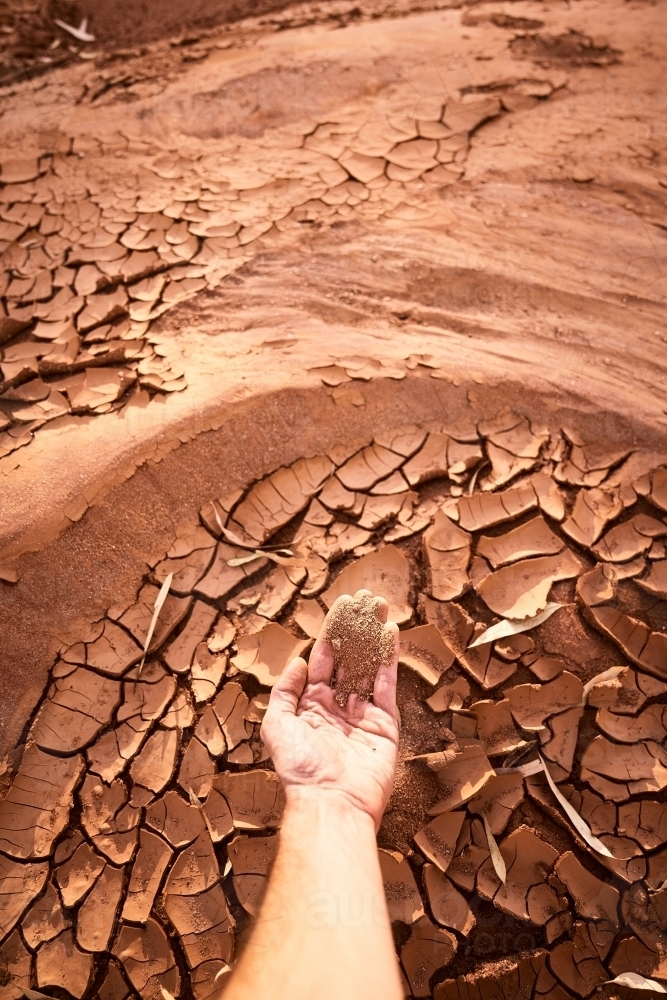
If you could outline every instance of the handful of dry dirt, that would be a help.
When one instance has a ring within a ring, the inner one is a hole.
[[[338,705],[345,706],[349,694],[355,692],[364,700],[371,697],[376,674],[381,665],[390,663],[394,652],[394,634],[387,630],[381,618],[381,605],[370,591],[358,591],[354,597],[345,595],[338,599],[331,609],[324,626],[324,639],[330,643],[333,651],[334,667],[332,685],[335,689]]]

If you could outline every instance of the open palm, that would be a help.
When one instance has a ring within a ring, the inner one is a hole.
[[[394,654],[390,663],[381,666],[375,678],[372,700],[364,701],[352,693],[344,709],[337,705],[331,683],[334,658],[329,643],[323,639],[324,627],[314,645],[307,665],[301,657],[291,661],[274,687],[262,728],[262,736],[289,797],[291,787],[308,785],[343,794],[353,805],[370,814],[378,828],[391,791],[396,764],[398,741],[398,717],[396,705],[396,679],[398,652],[398,628],[393,622],[387,622],[388,606],[382,598],[376,598],[376,614],[386,629],[394,634]],[[328,614],[333,614],[338,601],[350,600],[341,596]]]

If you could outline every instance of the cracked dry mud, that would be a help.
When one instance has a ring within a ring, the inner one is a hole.
[[[212,996],[249,939],[278,843],[284,795],[259,734],[271,687],[291,656],[306,655],[336,597],[365,588],[384,596],[400,629],[399,704],[403,726],[396,783],[378,838],[379,858],[407,995],[445,1000],[617,998],[625,989],[605,982],[625,971],[667,981],[667,465],[664,350],[666,154],[662,81],[664,10],[650,3],[428,3],[328,0],[226,24],[205,5],[176,38],[172,9],[114,27],[93,0],[80,2],[99,41],[75,46],[51,22],[65,10],[12,5],[0,47],[0,373],[0,579],[2,800],[0,804],[0,1000],[20,1000],[24,987],[78,1000]],[[549,601],[563,606],[535,628],[469,648],[490,625],[537,615]],[[539,769],[541,757],[558,789],[610,855],[582,840]],[[143,650],[159,589],[171,583],[142,666]],[[500,881],[489,830],[507,870]]]
[[[20,997],[22,987],[65,990],[76,997],[192,995],[208,998],[238,956],[257,916],[276,847],[285,797],[259,735],[269,689],[291,656],[305,652],[338,594],[364,588],[383,595],[401,625],[399,702],[403,723],[396,783],[378,838],[387,903],[408,994],[440,1000],[494,994],[586,998],[609,979],[628,970],[666,979],[667,846],[667,644],[661,600],[641,586],[665,559],[650,547],[667,529],[664,467],[636,476],[636,457],[613,443],[596,447],[596,486],[581,485],[592,451],[571,429],[546,428],[509,412],[481,425],[412,425],[281,468],[243,491],[210,500],[146,572],[134,603],[114,606],[75,641],[61,647],[0,810],[3,996]],[[475,638],[509,609],[525,616],[541,613],[550,599],[562,605],[549,619],[524,632],[469,648]],[[548,785],[539,760],[609,854],[596,853],[576,831]],[[172,584],[146,664],[140,668],[151,604],[168,570]],[[507,872],[504,884],[496,873],[485,823],[498,844]],[[351,600],[328,629],[334,640],[356,606]],[[534,456],[509,478],[504,470],[527,449]],[[598,520],[583,542],[574,538],[594,508]],[[360,675],[342,677],[342,695],[364,678]],[[359,614],[374,614],[372,599],[359,597]],[[489,444],[502,433],[505,451],[500,458]],[[621,559],[614,540],[629,538]],[[635,533],[650,541],[637,549]]]

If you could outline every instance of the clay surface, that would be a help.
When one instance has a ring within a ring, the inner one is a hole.
[[[665,978],[667,623],[667,452],[664,409],[665,199],[661,5],[581,0],[575,5],[326,0],[321,4],[199,2],[185,18],[181,4],[55,4],[38,9],[21,1],[7,8],[0,46],[0,433],[0,583],[2,791],[0,805],[0,968],[6,1000],[20,1000],[21,989],[64,990],[79,1000],[212,996],[224,982],[258,913],[285,801],[259,732],[270,689],[291,656],[305,654],[335,598],[366,587],[384,596],[400,629],[399,705],[402,724],[397,782],[379,835],[380,863],[407,995],[463,1000],[491,996],[584,1000],[622,971]],[[355,621],[336,624],[336,688],[369,696],[375,665],[367,643],[349,643],[369,609],[347,606]],[[498,618],[534,616],[549,600],[564,607],[529,632],[469,648]],[[562,794],[612,856],[595,854],[549,789],[540,758]],[[171,585],[143,664],[148,625],[164,581]],[[88,42],[54,24],[54,17],[76,27],[87,16]]]
[[[368,699],[377,668],[391,659],[395,642],[369,589],[348,593],[361,581],[385,596],[399,623],[399,699],[402,723],[396,784],[379,834],[380,860],[390,918],[409,931],[397,948],[413,996],[446,995],[451,983],[465,984],[460,941],[479,941],[481,904],[537,930],[548,948],[555,981],[581,998],[624,962],[659,975],[662,937],[657,928],[667,829],[661,797],[667,785],[666,731],[667,663],[661,652],[661,620],[646,595],[649,566],[636,564],[635,534],[659,535],[653,491],[660,470],[637,478],[633,464],[615,474],[615,451],[592,450],[595,478],[626,503],[604,504],[605,538],[630,539],[626,561],[603,559],[588,570],[595,542],[575,535],[573,516],[593,490],[568,470],[575,454],[572,431],[549,426],[538,437],[511,413],[454,433],[466,438],[467,467],[445,431],[406,425],[378,435],[379,440],[285,465],[231,498],[208,502],[146,566],[135,603],[116,604],[60,647],[46,691],[35,707],[25,750],[0,808],[0,832],[7,863],[0,888],[6,898],[5,947],[13,957],[13,931],[20,924],[37,985],[60,985],[71,962],[81,999],[109,948],[145,1000],[178,985],[179,962],[192,971],[192,995],[231,962],[260,909],[284,808],[284,794],[260,737],[271,686],[293,656],[305,653],[322,624],[334,654],[333,686],[342,705],[351,692]],[[390,476],[421,467],[408,504],[391,507],[360,537],[354,534],[377,484],[343,492],[338,469],[383,453]],[[140,665],[137,654],[159,581],[175,582],[174,564],[198,552],[215,552],[217,580],[236,568],[244,570],[215,597],[204,593],[197,573],[180,571],[180,595],[164,603],[150,657]],[[535,600],[537,579],[542,602],[559,595],[563,606],[535,626],[470,648],[496,619],[499,600],[514,608]],[[494,493],[478,480],[490,446],[502,433],[506,448],[530,452]],[[544,765],[564,798],[610,854],[594,853],[546,783]],[[457,601],[438,596],[444,576],[433,568],[455,552]],[[647,888],[620,908],[619,882]],[[279,497],[268,520],[257,503],[274,490]],[[435,435],[440,447],[437,469],[431,464]],[[231,882],[225,880],[224,851],[231,862]],[[281,594],[270,615],[262,605]],[[634,667],[615,665],[630,653]],[[473,964],[473,983],[484,973]]]

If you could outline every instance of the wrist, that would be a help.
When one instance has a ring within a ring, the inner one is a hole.
[[[316,815],[327,822],[334,823],[341,823],[347,826],[353,825],[362,830],[367,829],[375,839],[375,821],[369,812],[356,803],[352,797],[340,789],[316,785],[289,785],[285,790],[287,812],[297,815]]]

